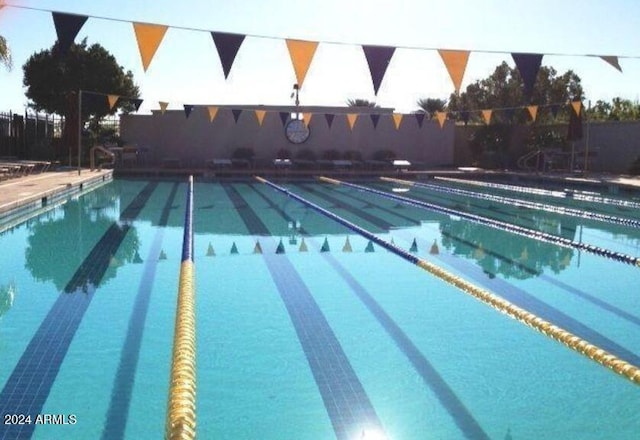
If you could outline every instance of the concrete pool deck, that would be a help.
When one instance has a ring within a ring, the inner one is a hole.
[[[112,178],[113,170],[90,171],[86,168],[79,175],[77,170],[69,171],[51,171],[11,178],[0,182],[0,220],[6,215],[21,208],[32,206],[36,208],[45,204],[54,197],[81,191],[84,188]]]

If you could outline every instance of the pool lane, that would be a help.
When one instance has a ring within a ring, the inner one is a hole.
[[[122,225],[113,223],[81,264],[56,301],[34,335],[0,393],[0,414],[17,414],[30,415],[33,421],[40,414],[66,354],[85,313],[114,255],[130,228],[129,222],[137,217],[158,184],[148,183],[121,214]],[[0,424],[0,440],[31,438],[37,424],[20,425],[10,425]]]
[[[363,387],[340,344],[319,307],[298,273],[285,255],[269,254],[265,253],[263,256],[291,319],[332,423],[336,435],[339,440],[350,440],[365,429],[382,430],[382,425]],[[268,228],[250,207],[234,186],[227,184],[223,186],[229,198],[237,208],[240,216],[251,234],[258,235],[270,235]]]
[[[169,216],[180,183],[174,182],[161,213],[160,219],[148,254],[144,262],[143,274],[138,287],[133,309],[130,316],[125,339],[120,355],[120,359],[111,393],[111,396],[104,427],[101,438],[105,440],[124,437],[129,411],[135,378],[150,299],[154,284],[164,233],[164,228],[168,223]]]

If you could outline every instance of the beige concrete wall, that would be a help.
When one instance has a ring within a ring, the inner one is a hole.
[[[405,115],[399,129],[395,129],[390,109],[375,109],[383,112],[375,129],[368,113],[360,114],[353,130],[349,128],[345,113],[355,109],[345,108],[304,107],[302,111],[311,111],[313,115],[310,123],[311,135],[304,144],[294,145],[285,138],[283,125],[279,115],[279,111],[291,111],[292,107],[261,107],[267,111],[262,126],[259,125],[253,108],[245,107],[236,124],[230,109],[221,107],[214,121],[210,123],[207,107],[195,107],[187,119],[183,110],[176,110],[150,115],[127,115],[121,117],[121,136],[127,142],[148,148],[147,159],[149,164],[161,164],[165,158],[180,158],[183,166],[204,166],[206,161],[218,158],[230,158],[237,147],[252,147],[258,161],[267,162],[275,158],[279,149],[286,148],[294,154],[301,149],[312,149],[319,158],[325,150],[334,149],[343,152],[351,150],[359,151],[365,160],[370,159],[374,152],[383,149],[390,149],[396,152],[397,157],[421,163],[428,168],[453,165],[454,125],[449,122],[441,129],[436,121],[426,121],[420,128],[414,115]],[[336,114],[329,129],[324,113]]]

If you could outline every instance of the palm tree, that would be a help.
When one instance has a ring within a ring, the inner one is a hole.
[[[348,107],[365,107],[374,108],[379,106],[374,102],[364,99],[357,98],[355,99],[348,99],[346,103]]]
[[[436,111],[445,111],[447,103],[445,100],[433,98],[428,98],[426,99],[419,99],[417,102],[417,106],[419,107],[418,112],[422,112],[426,113],[428,117],[432,117]]]
[[[0,64],[4,64],[7,69],[11,69],[12,63],[11,54],[5,38],[0,35]]]

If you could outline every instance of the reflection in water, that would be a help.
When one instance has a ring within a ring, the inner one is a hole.
[[[16,290],[15,283],[12,282],[5,285],[0,285],[0,318],[7,313],[12,306],[16,295]]]
[[[575,250],[549,243],[515,235],[504,231],[494,229],[475,223],[448,218],[440,222],[440,229],[442,236],[442,245],[452,253],[475,260],[487,275],[492,278],[498,273],[508,278],[525,279],[541,275],[546,268],[558,273],[568,267],[574,254]],[[545,230],[572,240],[575,225],[547,224],[539,224],[538,230]]]
[[[26,265],[34,279],[41,281],[52,281],[58,291],[62,291],[72,276],[81,265],[86,264],[85,259],[90,251],[116,221],[119,210],[119,198],[115,191],[92,191],[80,199],[68,201],[54,216],[39,217],[29,224],[28,246],[25,251]],[[118,256],[109,255],[110,263],[102,282],[115,277],[116,269],[126,262],[133,262],[140,241],[135,228],[122,224],[114,226],[127,234],[118,250]],[[95,280],[85,280],[89,283],[95,283]]]

